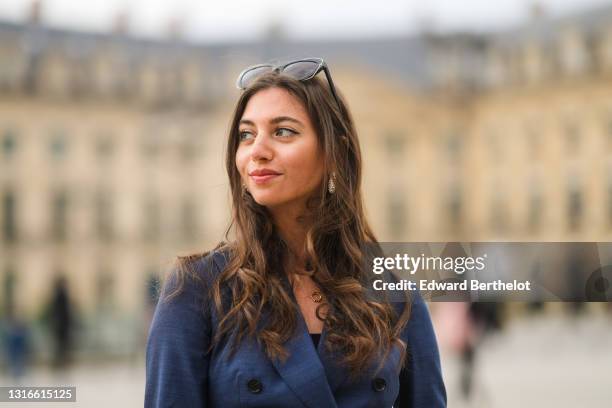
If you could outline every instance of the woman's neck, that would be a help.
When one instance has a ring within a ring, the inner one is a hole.
[[[281,237],[288,247],[291,254],[300,265],[304,262],[305,242],[308,225],[298,211],[277,211],[272,214],[276,228],[280,237]]]

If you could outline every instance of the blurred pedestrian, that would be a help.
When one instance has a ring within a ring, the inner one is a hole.
[[[475,360],[478,347],[489,333],[499,330],[502,326],[500,317],[501,313],[502,304],[494,302],[473,302],[469,304],[468,312],[468,316],[474,329],[470,341],[466,342],[462,354],[461,390],[463,395],[466,400],[470,399],[472,395],[475,372]]]
[[[6,360],[8,364],[8,371],[11,377],[17,381],[24,377],[28,360],[30,348],[29,343],[29,331],[25,320],[20,317],[12,307],[6,310],[4,325],[4,343],[6,355]]]
[[[54,354],[53,365],[57,368],[64,368],[69,364],[73,330],[74,318],[69,294],[67,281],[65,277],[61,276],[55,280],[53,290],[50,308],[50,325],[51,333],[54,343]]]

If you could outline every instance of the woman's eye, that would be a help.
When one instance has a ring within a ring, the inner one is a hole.
[[[288,128],[280,128],[277,130],[277,134],[281,133],[281,132],[285,134],[280,134],[281,137],[288,137],[298,133]],[[283,132],[284,131],[286,132]]]
[[[247,140],[247,139],[252,138],[252,136],[251,132],[246,131],[243,131],[239,132],[239,139],[240,141]]]

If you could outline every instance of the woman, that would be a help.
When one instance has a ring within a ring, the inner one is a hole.
[[[322,59],[304,59],[281,64],[265,64],[248,68],[239,75],[238,86],[243,89],[231,122],[226,161],[233,207],[232,238],[208,253],[179,258],[178,266],[166,281],[151,327],[147,347],[146,407],[214,407],[442,407],[447,405],[437,346],[427,308],[419,296],[409,302],[395,304],[368,298],[365,282],[369,278],[361,268],[366,246],[377,242],[365,218],[361,192],[361,156],[356,132],[347,106],[334,87],[329,70]],[[328,86],[316,76],[322,70],[326,74]]]

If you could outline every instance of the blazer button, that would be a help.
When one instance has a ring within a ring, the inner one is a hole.
[[[261,392],[263,388],[263,386],[261,382],[257,379],[253,378],[254,379],[250,379],[247,383],[247,386],[250,392],[257,394]]]
[[[374,378],[376,379],[372,380],[372,387],[376,392],[380,392],[386,389],[386,382],[384,378]]]

